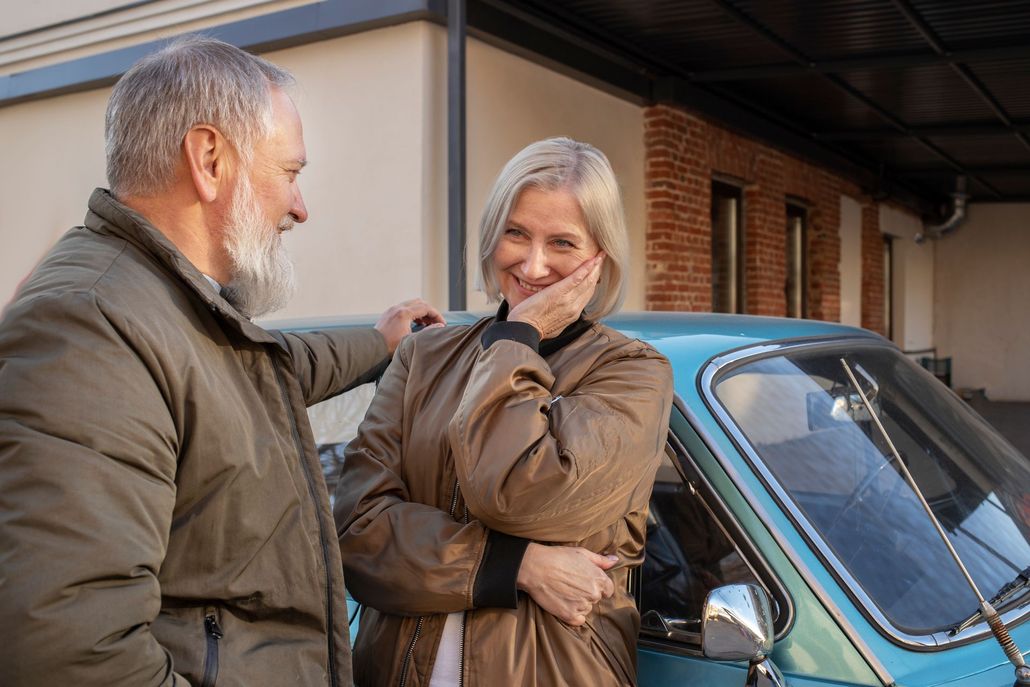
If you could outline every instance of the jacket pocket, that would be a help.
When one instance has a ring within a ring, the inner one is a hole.
[[[204,630],[206,645],[203,674],[201,687],[214,687],[217,679],[219,666],[219,643],[223,635],[218,619],[217,609],[213,607],[207,607],[204,613]]]

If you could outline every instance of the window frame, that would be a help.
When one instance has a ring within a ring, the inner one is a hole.
[[[710,204],[711,270],[710,277],[712,302],[711,307],[712,312],[743,314],[747,312],[746,245],[746,211],[744,186],[737,181],[716,175],[712,177],[710,189]],[[731,239],[730,254],[725,261],[731,272],[729,282],[730,289],[729,304],[723,304],[719,302],[717,286],[715,278],[716,265],[723,262],[716,260],[717,243],[715,239],[717,230],[716,221],[716,197],[735,200],[737,210],[734,224],[728,231]]]
[[[677,395],[670,423],[666,451],[677,473],[736,550],[741,559],[768,594],[774,606],[774,641],[781,641],[792,629],[795,618],[795,605],[787,587],[774,572],[767,560],[761,553],[721,496],[701,469],[687,445],[695,446],[695,450],[708,450],[696,429],[680,408],[684,403]],[[696,656],[702,655],[700,633],[682,632],[670,633],[665,636],[642,627],[638,635],[638,646],[674,653]],[[629,584],[639,612],[641,600],[642,565],[632,572]]]
[[[809,205],[802,201],[788,197],[785,203],[786,229],[785,261],[786,267],[785,291],[786,301],[786,317],[803,319],[808,317],[809,258],[808,236],[809,232]],[[792,251],[794,237],[791,234],[796,231],[797,251]],[[792,306],[796,306],[796,311],[792,313]],[[793,263],[796,256],[797,264]]]
[[[895,256],[894,243],[895,237],[889,234],[883,233],[883,267],[884,289],[883,299],[884,315],[884,324],[887,338],[893,341],[894,333],[894,306],[893,301],[894,293],[895,271],[894,260]]]
[[[910,634],[890,622],[783,487],[717,397],[715,390],[722,378],[741,366],[764,358],[782,356],[786,351],[830,349],[837,350],[846,345],[852,350],[863,348],[898,348],[877,335],[871,334],[832,338],[815,337],[780,341],[753,346],[745,346],[714,357],[703,368],[698,382],[703,400],[720,427],[732,441],[737,451],[785,515],[792,521],[811,551],[860,613],[878,633],[896,646],[919,652],[937,652],[979,641],[990,634],[990,629],[983,620],[953,637],[945,631],[929,634]],[[1019,604],[1000,615],[1005,625],[1012,627],[1030,619],[1026,604]],[[859,651],[868,658],[875,655],[863,648]],[[853,629],[844,629],[847,636],[854,638]]]

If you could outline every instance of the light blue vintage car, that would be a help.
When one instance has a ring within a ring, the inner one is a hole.
[[[956,396],[882,337],[864,330],[823,322],[722,315],[645,313],[614,316],[609,325],[652,344],[673,362],[676,395],[666,455],[652,495],[646,561],[632,582],[642,616],[638,672],[640,686],[740,687],[750,675],[753,684],[902,686],[1009,687],[1015,682],[1013,666],[977,612],[979,602],[902,474],[890,446],[892,442],[984,597],[993,600],[1019,648],[1030,645],[1030,463]],[[310,410],[330,483],[373,390],[363,387]],[[451,313],[449,323],[471,322],[475,316]]]

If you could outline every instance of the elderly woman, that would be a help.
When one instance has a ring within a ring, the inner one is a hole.
[[[355,439],[348,448],[336,498],[336,517],[348,588],[366,606],[355,646],[355,678],[358,685],[626,685],[635,683],[635,642],[640,619],[626,587],[627,570],[641,563],[649,495],[663,449],[671,401],[671,372],[667,361],[644,343],[627,338],[597,321],[617,308],[623,298],[627,239],[619,189],[605,155],[588,145],[560,137],[531,144],[503,168],[488,199],[481,226],[481,281],[488,295],[503,298],[497,313],[472,325],[432,329],[403,340]]]

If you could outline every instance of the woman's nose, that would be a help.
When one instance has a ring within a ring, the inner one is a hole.
[[[541,247],[534,246],[530,248],[523,262],[522,271],[525,276],[530,279],[535,279],[542,278],[548,275],[549,269],[545,250]]]

